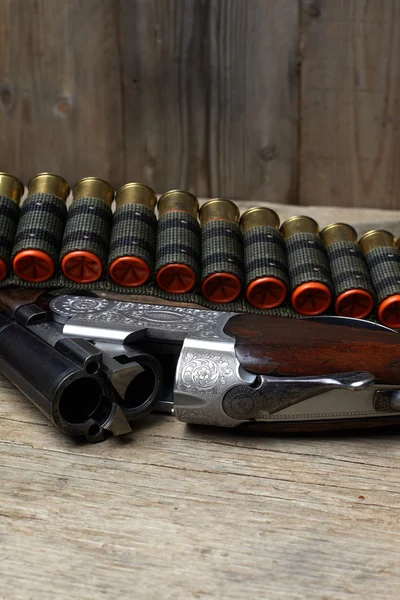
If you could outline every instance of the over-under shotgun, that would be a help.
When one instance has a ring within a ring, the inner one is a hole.
[[[65,433],[85,436],[90,442],[103,439],[107,430],[118,436],[131,430],[131,423],[151,411],[172,412],[181,422],[270,431],[337,429],[400,424],[400,339],[397,332],[378,324],[344,317],[288,318],[205,310],[177,304],[173,305],[121,301],[103,297],[7,290],[1,293],[0,354],[0,370]]]

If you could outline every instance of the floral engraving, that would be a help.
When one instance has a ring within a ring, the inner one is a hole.
[[[222,388],[228,384],[228,379],[235,373],[229,361],[231,355],[216,354],[203,351],[201,355],[197,356],[191,352],[187,352],[184,358],[184,365],[182,370],[181,381],[184,387],[188,390],[195,389],[199,387],[203,389],[212,388],[215,386]]]
[[[192,383],[201,388],[206,388],[214,386],[218,379],[219,375],[219,369],[216,362],[208,358],[204,359],[196,359],[188,362],[182,374],[183,383],[190,387]]]

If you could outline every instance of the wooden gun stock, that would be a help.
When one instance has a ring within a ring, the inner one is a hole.
[[[322,323],[311,320],[287,319],[265,316],[242,314],[231,318],[225,327],[225,332],[236,339],[236,354],[242,366],[253,373],[277,376],[314,376],[353,371],[367,371],[373,374],[379,383],[400,385],[400,336],[395,332]]]

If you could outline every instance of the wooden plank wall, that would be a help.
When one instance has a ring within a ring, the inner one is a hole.
[[[301,156],[299,178],[300,203],[383,208],[400,208],[400,0],[304,0],[301,16],[302,24],[301,119],[300,136]]]
[[[142,180],[160,192],[179,186],[202,196],[220,195],[236,199],[309,204],[400,208],[398,197],[400,131],[397,110],[400,94],[400,0],[0,0],[0,170],[8,170],[26,180],[40,170],[59,172],[72,182],[83,176],[95,174],[111,181],[116,186],[128,180]]]
[[[0,170],[13,172],[25,181],[39,171],[57,172],[72,182],[85,175],[97,174],[118,184],[125,178],[123,163],[124,149],[120,69],[119,20],[113,0],[0,0],[0,102],[1,106],[0,139]]]

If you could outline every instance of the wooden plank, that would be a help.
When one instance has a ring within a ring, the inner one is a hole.
[[[0,154],[1,170],[9,170],[26,181],[37,172],[46,171],[60,173],[72,183],[82,176],[97,175],[118,184],[124,179],[121,119],[119,54],[117,21],[113,0],[69,0],[65,2],[50,0],[2,0],[0,7]]]
[[[400,184],[400,123],[399,119],[400,87],[400,0],[379,0],[372,2],[361,0],[302,0],[302,62],[300,164],[300,203],[348,206],[363,206],[385,208],[398,208],[400,204],[398,192]]]
[[[120,17],[122,34],[124,98],[124,130],[126,134],[126,172],[128,177],[147,182],[159,192],[181,187],[203,196],[221,195],[233,198],[258,199],[287,202],[297,196],[298,6],[293,0],[157,0],[122,0]]]
[[[112,439],[98,445],[82,444],[61,435],[0,376],[0,556],[1,598],[81,599],[122,597],[179,599],[214,598],[301,598],[338,600],[379,595],[383,600],[395,598],[400,584],[400,563],[395,540],[399,534],[400,495],[397,435],[316,438],[236,436],[233,432],[201,428],[186,428],[171,417],[152,417],[124,440]]]

